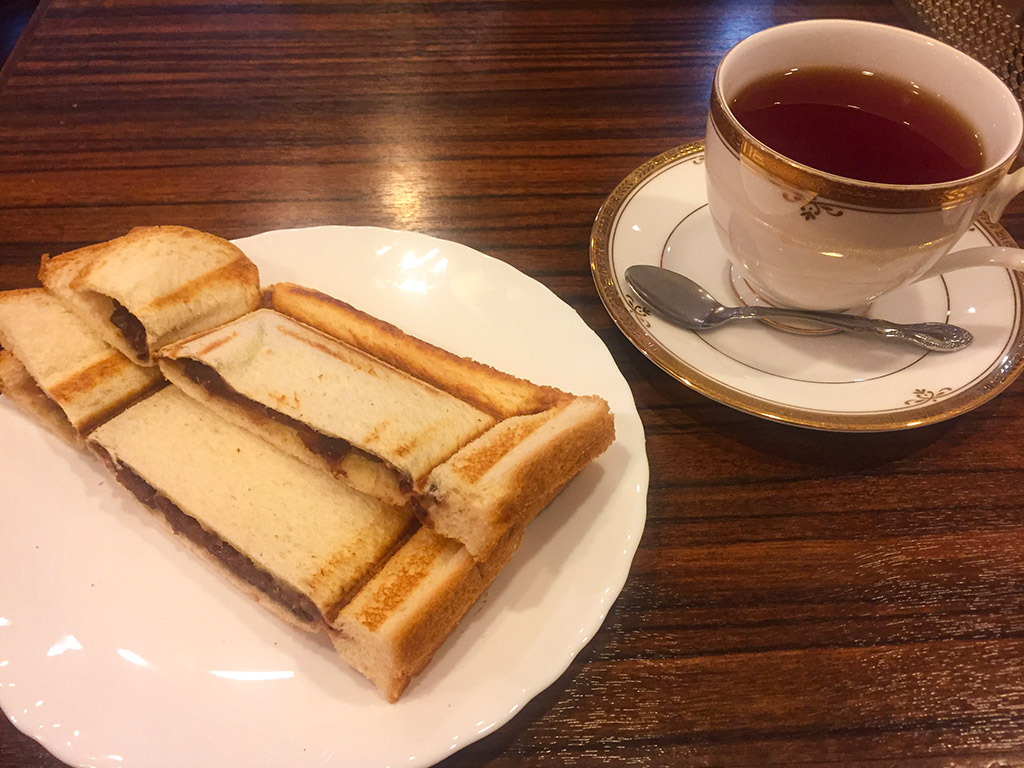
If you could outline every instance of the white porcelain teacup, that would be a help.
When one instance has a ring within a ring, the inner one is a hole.
[[[1024,140],[1024,122],[1018,101],[1007,87],[983,65],[958,50],[927,37],[895,27],[851,20],[818,20],[781,25],[752,35],[732,48],[719,64],[714,80],[706,141],[706,170],[709,207],[718,234],[736,270],[769,302],[783,306],[838,311],[864,305],[895,289],[921,279],[955,269],[986,264],[1024,270],[1024,250],[1005,248],[980,248],[948,253],[983,210],[996,221],[1009,201],[1024,187],[1024,169],[1007,174]],[[901,185],[860,181],[815,170],[775,151],[742,127],[729,106],[741,89],[768,73],[823,66],[857,68],[907,80],[931,92],[965,117],[980,138],[983,169],[969,176],[940,183]]]

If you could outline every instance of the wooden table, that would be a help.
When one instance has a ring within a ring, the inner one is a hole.
[[[182,223],[232,237],[273,229],[340,222],[410,229],[465,243],[536,277],[574,307],[604,340],[633,389],[647,432],[651,479],[647,527],[628,582],[600,632],[560,679],[500,730],[451,757],[445,766],[690,765],[1024,766],[1024,389],[1020,383],[971,413],[931,427],[886,435],[817,433],[748,417],[697,394],[655,368],[618,332],[597,297],[587,264],[590,227],[603,199],[625,175],[652,155],[701,136],[713,67],[729,46],[760,27],[805,18],[848,16],[908,26],[915,20],[888,2],[515,0],[393,3],[340,0],[45,0],[0,76],[0,289],[34,285],[38,256],[110,238],[140,224]],[[59,765],[41,748],[0,717],[0,767]],[[1017,202],[1003,222],[1017,241],[1024,241],[1024,204]]]

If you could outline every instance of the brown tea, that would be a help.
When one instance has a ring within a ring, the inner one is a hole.
[[[740,124],[763,143],[791,159],[821,171],[863,181],[904,185],[942,183],[972,175],[984,169],[982,149],[975,130],[966,118],[935,95],[923,91],[911,83],[880,74],[851,69],[810,67],[769,75],[744,88],[729,106]]]

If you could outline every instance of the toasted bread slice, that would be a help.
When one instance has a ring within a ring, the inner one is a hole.
[[[42,287],[0,292],[0,345],[16,359],[37,388],[14,385],[15,379],[10,377],[4,392],[25,406],[28,398],[45,398],[60,409],[76,432],[85,433],[130,403],[162,384],[163,380],[157,369],[139,367],[118,351],[96,337],[86,325]],[[60,420],[46,402],[39,402],[28,411],[52,429]]]
[[[275,606],[277,613],[303,629],[322,630],[415,528],[415,518],[408,510],[390,507],[281,452],[248,431],[227,422],[171,385],[144,399],[93,431],[88,442],[121,481],[141,502],[161,513],[166,522],[198,551],[227,572],[252,595]]]
[[[155,365],[154,354],[160,347],[194,333],[219,325],[254,309],[261,302],[258,269],[235,245],[214,235],[179,226],[140,227],[119,238],[42,260],[39,279],[106,341],[140,364]]]
[[[417,338],[344,302],[312,289],[288,283],[279,283],[269,287],[266,292],[266,305],[368,353],[498,418],[542,411],[572,396],[553,387],[539,385],[500,371],[466,357],[461,357]]]
[[[160,365],[169,379],[228,418],[256,430],[273,443],[312,464],[328,467],[360,490],[378,495],[391,503],[405,503],[415,486],[422,484],[430,471],[495,423],[492,417],[472,406],[357,349],[271,309],[260,309],[217,329],[162,348]]]
[[[522,529],[510,529],[485,563],[478,562],[458,543],[425,527],[419,529],[413,536],[338,614],[329,633],[335,648],[344,660],[372,681],[383,696],[392,702],[397,701],[414,676],[423,670],[466,613],[508,561],[519,545]]]

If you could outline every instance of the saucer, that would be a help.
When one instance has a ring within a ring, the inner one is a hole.
[[[591,237],[591,267],[598,291],[615,324],[644,355],[688,387],[731,407],[770,420],[823,430],[846,431],[881,431],[907,429],[946,420],[977,407],[1010,386],[1024,365],[1024,277],[1013,271],[992,267],[969,268],[915,283],[883,297],[868,308],[866,315],[903,323],[931,321],[953,323],[967,328],[976,338],[971,346],[955,353],[938,353],[849,333],[809,334],[787,333],[759,323],[736,323],[697,333],[670,325],[642,306],[624,280],[624,271],[634,264],[661,265],[694,279],[724,304],[738,304],[729,261],[715,233],[707,207],[703,142],[695,142],[665,152],[636,169],[617,186],[597,214]],[[955,250],[984,245],[1017,246],[1003,228],[983,219],[957,242]]]

